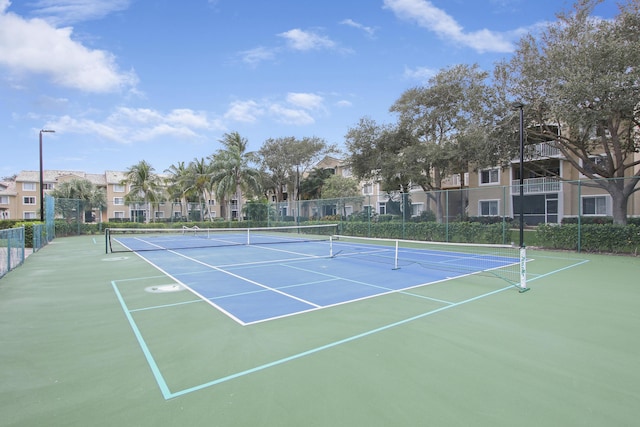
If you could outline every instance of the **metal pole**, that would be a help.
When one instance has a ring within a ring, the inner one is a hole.
[[[520,225],[519,230],[520,248],[524,248],[524,170],[523,166],[524,160],[524,131],[523,106],[524,105],[520,104],[519,109],[519,133],[520,155],[520,179],[519,183],[520,187]]]
[[[44,175],[43,166],[43,154],[42,143],[43,139],[42,134],[46,132],[51,133],[55,132],[54,130],[50,130],[42,129],[39,133],[39,172],[40,178],[39,176],[40,194],[40,221],[44,222],[45,218],[44,217],[44,180],[43,173]]]
[[[44,223],[44,203],[43,198],[44,200],[43,176],[43,163],[42,140],[42,135],[43,131],[41,130],[39,133],[39,179],[40,201],[40,221]]]
[[[512,108],[519,111],[519,164],[519,207],[520,211],[519,218],[519,242],[520,248],[524,248],[524,166],[523,168],[524,160],[524,117],[523,110],[524,104],[520,102],[516,102],[512,104]]]

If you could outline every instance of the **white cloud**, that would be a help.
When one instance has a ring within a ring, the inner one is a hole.
[[[240,52],[239,55],[242,59],[242,61],[246,63],[251,65],[255,65],[263,61],[270,60],[274,60],[276,51],[265,47],[258,47],[256,48]]]
[[[274,118],[278,122],[290,125],[309,125],[315,123],[314,118],[306,111],[299,109],[288,108],[278,104],[272,104],[269,108],[269,112]]]
[[[317,109],[323,109],[324,98],[318,95],[310,93],[288,93],[286,98],[287,102],[295,106],[310,110]]]
[[[384,0],[385,7],[393,11],[395,15],[402,19],[416,22],[420,26],[432,31],[442,38],[456,42],[469,47],[481,53],[486,52],[511,52],[514,48],[507,34],[494,32],[487,29],[471,32],[465,32],[462,26],[453,18],[444,11],[436,7],[429,0]]]
[[[111,13],[127,9],[131,0],[102,0],[98,1],[94,0],[37,0],[30,5],[35,9],[34,14],[42,18],[55,25],[67,25],[71,23],[100,19]]]
[[[0,0],[5,2],[0,4],[0,67],[4,67],[12,74],[18,75],[24,73],[45,74],[57,85],[77,89],[85,92],[104,93],[135,87],[139,80],[133,71],[125,72],[119,70],[114,55],[102,50],[92,50],[73,40],[71,28],[56,28],[42,19],[35,18],[27,20],[6,10],[10,3],[6,0]]]
[[[320,35],[310,31],[306,31],[299,29],[293,29],[286,32],[278,34],[278,36],[285,38],[289,47],[295,50],[306,51],[310,50],[331,49],[337,45],[327,37]]]
[[[340,24],[346,25],[361,30],[366,33],[369,37],[373,37],[375,32],[375,30],[373,27],[369,27],[355,21],[351,19],[346,19],[340,22]]]
[[[206,129],[211,127],[211,124],[205,112],[197,112],[190,109],[174,109],[168,114],[166,118],[169,123],[179,124],[193,128]]]
[[[347,100],[341,100],[337,102],[336,103],[335,105],[341,108],[347,108],[352,106],[353,105],[352,102],[351,102]]]
[[[413,69],[405,67],[404,73],[404,77],[409,79],[416,80],[423,82],[427,82],[429,79],[437,74],[437,70],[432,69],[427,67],[418,67]]]
[[[257,123],[261,118],[273,120],[276,122],[291,125],[302,126],[315,123],[315,116],[327,114],[323,96],[312,93],[290,92],[284,98],[276,99],[248,100],[240,100],[232,102],[228,110],[223,116],[224,120],[248,123]]]
[[[248,123],[253,123],[257,121],[259,117],[263,115],[264,111],[258,103],[252,100],[247,101],[234,101],[224,115],[224,118],[230,120]]]
[[[123,143],[152,140],[163,136],[176,137],[182,139],[196,139],[204,137],[199,132],[203,130],[224,130],[219,121],[210,119],[206,113],[187,109],[175,109],[165,113],[155,110],[144,108],[138,108],[120,107],[102,120],[79,117],[78,118],[66,115],[47,122],[46,126],[55,129],[59,133],[71,133],[92,135],[113,141]]]

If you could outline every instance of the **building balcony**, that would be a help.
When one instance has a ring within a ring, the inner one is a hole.
[[[462,183],[460,174],[453,174],[446,177],[442,179],[442,188],[460,188]],[[469,186],[469,174],[464,172],[464,186]]]
[[[525,146],[524,154],[525,160],[532,160],[544,158],[556,158],[561,156],[562,154],[558,148],[551,142],[541,142],[543,143],[530,144]]]
[[[534,194],[541,194],[557,192],[561,191],[561,183],[560,179],[552,177],[543,177],[537,178],[525,179],[523,183],[523,195]],[[511,194],[519,195],[520,191],[520,184],[519,180],[512,180],[511,185]]]

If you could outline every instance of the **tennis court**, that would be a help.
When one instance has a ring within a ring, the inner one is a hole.
[[[637,280],[640,264],[637,258],[552,252],[528,251],[526,266],[530,292],[519,293],[520,260],[517,252],[488,253],[457,249],[444,254],[432,248],[344,239],[305,239],[298,243],[246,244],[244,235],[225,237],[223,247],[161,246],[156,235],[149,239],[123,234],[112,241],[117,250],[106,253],[104,236],[59,238],[0,280],[0,397],[1,425],[266,425],[374,426],[453,425],[634,425],[640,413],[640,372],[636,365],[640,349]],[[118,247],[145,240],[161,249],[117,252]]]
[[[243,325],[284,317],[418,287],[473,274],[520,268],[519,252],[507,247],[486,246],[419,244],[415,242],[402,241],[407,247],[400,248],[400,241],[358,238],[330,235],[327,231],[336,230],[335,224],[328,227],[286,227],[282,228],[221,230],[151,230],[114,230],[108,234],[108,247],[114,253],[114,242],[122,246],[121,250],[135,250],[148,262],[175,280],[176,285],[187,289]],[[211,250],[212,247],[224,247],[224,250]]]

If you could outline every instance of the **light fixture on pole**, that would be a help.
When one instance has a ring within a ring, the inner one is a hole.
[[[42,129],[39,133],[39,163],[40,183],[39,181],[40,187],[40,221],[44,222],[44,181],[43,160],[42,139],[43,133],[53,133],[56,131],[47,129]]]
[[[520,248],[524,248],[524,169],[523,165],[524,161],[524,116],[523,112],[524,104],[520,102],[512,103],[513,110],[519,110],[519,148],[520,152],[519,163],[519,220],[519,240]]]

